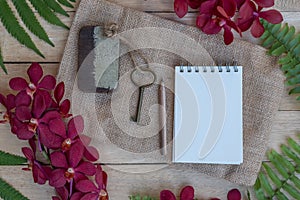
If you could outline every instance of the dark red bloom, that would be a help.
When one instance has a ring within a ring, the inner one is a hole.
[[[194,198],[194,188],[191,186],[188,186],[184,187],[181,191],[180,196],[180,200],[193,200]],[[163,190],[162,192],[161,190],[160,196],[160,200],[176,200],[176,197],[175,196],[171,191],[167,190]]]
[[[58,110],[62,116],[62,117],[67,118],[71,116],[73,115],[69,114],[70,106],[70,100],[68,99],[66,99],[61,102],[62,99],[64,95],[65,89],[64,83],[62,82],[61,82],[55,87],[54,94],[55,101],[53,105],[54,108],[58,108]]]
[[[43,77],[43,71],[41,67],[38,63],[32,63],[32,64],[27,71],[30,80],[29,84],[24,78],[20,77],[12,78],[9,83],[11,89],[19,91],[26,91],[26,94],[30,96],[33,100],[33,95],[38,91],[41,89],[50,90],[54,89],[56,82],[55,78],[54,77],[50,75],[45,75],[47,76]]]
[[[49,180],[49,175],[51,172],[51,168],[46,166],[41,165],[40,162],[39,163],[36,159],[35,153],[36,155],[36,145],[34,141],[35,140],[30,140],[29,142],[32,149],[25,147],[22,148],[22,151],[24,155],[28,160],[29,162],[29,167],[27,168],[22,169],[25,170],[32,170],[33,178],[34,178],[34,182],[40,184],[45,184],[46,181]]]
[[[106,189],[107,185],[107,175],[102,169],[100,165],[97,165],[96,173],[95,177],[95,181],[97,185],[97,186],[90,180],[83,180],[79,181],[76,185],[76,189],[83,193],[85,193],[81,199],[82,200],[107,200],[109,199],[108,194]]]
[[[201,14],[197,17],[197,22],[196,20],[197,25],[204,33],[209,34],[214,34],[219,33],[223,28],[224,30],[224,41],[226,45],[230,44],[233,40],[233,34],[231,30],[232,28],[238,32],[238,33],[242,33],[241,32],[238,26],[233,22],[231,18],[235,15],[235,10],[236,12],[237,5],[235,0],[211,0],[205,2],[201,4],[200,11]]]
[[[259,3],[258,6],[252,1],[248,0],[246,0],[240,9],[240,15],[238,21],[238,25],[242,32],[246,31],[247,30],[251,27],[251,34],[255,37],[260,37],[264,32],[264,28],[260,21],[260,18],[262,18],[273,24],[277,24],[283,21],[283,18],[280,12],[276,10],[270,9],[272,10],[262,11],[263,7],[262,6],[268,7],[272,4],[268,4],[268,2],[270,2],[274,4],[274,1],[260,1],[256,0],[255,2]]]
[[[87,176],[91,176],[95,174],[96,172],[94,165],[90,162],[86,161],[83,161],[83,157],[84,147],[79,143],[75,143],[70,149],[67,155],[67,156],[62,152],[59,151],[51,153],[50,158],[52,166],[56,167],[58,169],[53,170],[51,175],[50,178],[49,184],[52,186],[57,187],[61,187],[65,185],[67,181],[68,182],[72,184],[74,179],[76,181],[82,178],[82,175]]]

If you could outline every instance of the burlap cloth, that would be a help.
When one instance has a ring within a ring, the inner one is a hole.
[[[58,81],[65,81],[66,91],[66,97],[71,99],[73,114],[83,114],[85,121],[85,134],[91,136],[93,144],[99,149],[101,162],[106,163],[166,163],[171,164],[172,146],[173,106],[174,95],[172,91],[174,87],[174,66],[182,64],[201,65],[210,65],[216,63],[225,63],[234,59],[244,67],[243,82],[243,111],[244,145],[244,164],[238,165],[179,164],[174,166],[183,169],[190,166],[202,173],[226,179],[239,184],[248,185],[253,185],[255,181],[267,147],[268,139],[274,115],[278,108],[283,89],[283,77],[275,58],[267,56],[265,49],[247,42],[236,40],[229,46],[224,46],[221,35],[209,36],[204,34],[196,28],[171,21],[139,11],[113,4],[103,0],[82,0],[77,10],[70,32],[58,74]],[[163,78],[167,89],[167,118],[166,122],[168,137],[168,152],[166,156],[160,155],[159,115],[158,109],[157,84],[151,86],[145,89],[140,126],[130,120],[130,116],[134,115],[137,105],[137,88],[131,81],[129,77],[130,72],[134,69],[132,61],[126,52],[128,48],[123,46],[120,53],[119,82],[118,88],[111,93],[87,93],[78,89],[77,81],[78,65],[78,37],[80,29],[84,26],[95,25],[103,25],[115,21],[119,26],[119,33],[124,33],[124,37],[144,54],[150,63],[150,68],[157,74],[157,83]]]

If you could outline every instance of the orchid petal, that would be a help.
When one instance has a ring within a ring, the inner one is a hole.
[[[80,140],[83,144],[84,146],[88,146],[90,144],[91,140],[91,138],[90,137],[86,135],[80,134],[79,136]],[[74,137],[75,138],[70,138],[72,139],[76,138]]]
[[[255,4],[253,7],[253,2],[251,2],[247,0],[241,7],[239,13],[239,18],[244,19],[242,20],[246,21],[250,19],[253,18],[253,14],[255,10]]]
[[[33,117],[32,116],[29,108],[25,106],[19,106],[21,107],[17,107],[15,112],[16,114],[16,118],[17,116],[18,120],[22,121],[29,120]]]
[[[56,118],[60,118],[62,116],[56,111],[48,111],[50,112],[46,112],[44,116],[38,121],[42,123],[46,123],[46,124],[50,122],[50,120],[52,120]]]
[[[24,155],[29,161],[33,162],[33,161],[35,157],[33,152],[32,149],[31,149],[28,147],[24,147],[23,146],[22,151]]]
[[[61,104],[59,107],[60,112],[64,115],[67,115],[70,109],[70,100],[69,99],[65,99]]]
[[[33,138],[29,140],[29,144],[34,154],[36,153],[36,145],[35,138]]]
[[[84,128],[84,121],[81,115],[79,115],[74,117],[69,121],[68,126],[68,135],[70,138],[74,138],[79,134],[83,132]]]
[[[185,187],[181,190],[180,197],[181,200],[193,200],[194,198],[194,188],[191,186],[187,186]]]
[[[164,190],[160,192],[160,200],[176,200],[176,199],[175,195],[170,191],[168,190]]]
[[[61,118],[57,118],[52,120],[49,123],[49,127],[50,131],[51,131],[56,134],[64,138],[68,137],[66,135],[66,131],[65,124],[62,120]]]
[[[81,198],[83,195],[84,194],[80,192],[76,192],[71,196],[70,200],[81,200]]]
[[[203,26],[201,30],[205,33],[208,34],[216,34],[220,32],[222,28],[222,27],[218,25],[216,21],[212,20],[209,20],[204,27]]]
[[[25,125],[21,127],[20,127],[16,130],[16,134],[19,139],[23,140],[27,140],[31,139],[34,135],[34,132],[28,130],[27,126]]]
[[[87,146],[85,149],[84,153],[84,157],[88,160],[94,162],[98,160],[99,158],[99,154],[96,148],[91,146]]]
[[[69,156],[68,158],[70,166],[74,168],[77,167],[78,164],[83,157],[84,147],[81,142],[75,142],[77,143],[72,144],[70,149],[69,152]]]
[[[16,90],[18,91],[23,90],[27,88],[28,84],[26,80],[20,77],[15,77],[17,78],[13,78],[9,81],[9,85],[11,89]]]
[[[64,153],[57,151],[50,154],[50,156],[51,164],[55,167],[64,168],[68,168],[68,165],[66,157],[64,154]]]
[[[260,17],[266,20],[270,23],[275,24],[281,23],[283,20],[283,18],[280,12],[276,10],[266,10],[268,11],[264,11],[259,13],[259,17]]]
[[[246,0],[236,0],[238,10],[239,9],[240,9],[243,4],[244,4]]]
[[[35,184],[36,183],[41,184],[46,184],[44,183],[48,180],[47,179],[45,175],[38,166],[34,164],[33,167],[32,171]]]
[[[88,193],[84,195],[80,200],[96,200],[98,197],[99,196],[98,193]]]
[[[237,189],[233,189],[229,191],[227,195],[227,199],[230,200],[241,200],[242,199],[240,191]]]
[[[55,88],[56,83],[56,79],[51,75],[46,75],[41,81],[38,86],[39,88],[48,89],[46,90],[51,90]]]
[[[43,71],[40,65],[39,64],[39,63],[34,62],[34,64],[33,62],[29,68],[28,67],[27,73],[29,77],[31,82],[35,85],[37,85],[39,81],[43,75]]]
[[[98,185],[99,189],[106,189],[107,181],[107,176],[106,172],[103,171],[101,167],[102,166],[98,164],[96,170],[95,180]]]
[[[254,0],[257,4],[259,6],[264,8],[268,8],[274,6],[274,0]]]
[[[46,147],[54,149],[60,148],[63,141],[63,138],[55,134],[50,131],[47,125],[41,124],[39,126],[39,130],[40,142],[46,146]]]
[[[237,8],[237,4],[235,0],[225,0],[227,1],[223,1],[223,7],[225,12],[226,12],[228,16],[233,17],[235,14]]]
[[[36,96],[35,94],[35,97],[33,101],[32,111],[34,118],[39,119],[43,113],[46,109],[46,107],[44,99],[42,95],[37,94]]]
[[[188,10],[188,5],[187,0],[175,0],[174,3],[174,10],[178,17],[182,18],[183,17],[187,14]]]
[[[68,197],[69,193],[67,189],[65,188],[67,187],[58,187],[60,188],[55,188],[57,193],[58,193],[62,200],[68,200]]]
[[[255,18],[253,15],[252,18],[248,19],[244,19],[240,18],[238,20],[238,26],[242,32],[244,32],[248,30],[251,26],[252,25]]]
[[[76,173],[77,172],[80,172],[88,176],[91,176],[95,174],[96,173],[96,169],[94,165],[95,164],[90,163],[92,162],[85,162],[87,161],[80,163],[78,167],[75,168]]]
[[[22,106],[29,106],[31,102],[31,97],[27,94],[25,90],[21,91],[15,96],[15,104],[17,107]]]
[[[222,6],[217,6],[217,10],[222,16],[223,17],[226,19],[230,18],[224,9],[225,8],[220,7]]]
[[[46,107],[47,108],[49,108],[52,104],[53,100],[49,92],[45,90],[36,90],[38,91],[34,94],[43,96]]]
[[[200,13],[202,14],[206,14],[211,16],[216,6],[217,0],[209,0],[211,1],[206,1],[201,4],[200,9]]]
[[[0,94],[0,103],[7,108],[7,104],[6,97],[4,95]]]
[[[80,191],[81,192],[86,193],[94,191],[97,191],[97,188],[93,182],[89,180],[83,180],[79,181],[76,185],[76,189]]]
[[[226,26],[224,26],[224,41],[226,45],[228,45],[232,43],[234,38],[233,34],[230,27]]]
[[[60,82],[55,88],[54,92],[54,96],[57,103],[59,103],[61,100],[64,94],[65,87],[64,82]]]
[[[49,185],[53,186],[54,187],[63,187],[65,185],[66,181],[65,176],[64,178],[64,174],[65,170],[61,169],[56,169],[52,171],[49,181]]]
[[[257,38],[261,36],[264,32],[264,28],[262,24],[260,22],[258,18],[256,18],[253,23],[252,27],[251,28],[251,34],[255,37]]]
[[[199,16],[198,14],[196,21],[196,25],[200,28],[204,27],[206,23],[210,20],[210,16],[206,14],[200,14]]]
[[[7,110],[11,110],[16,107],[15,98],[16,97],[12,94],[9,94],[8,96],[7,94],[6,103]]]
[[[187,0],[188,5],[193,9],[198,9],[201,5],[203,2],[204,1],[198,0]]]

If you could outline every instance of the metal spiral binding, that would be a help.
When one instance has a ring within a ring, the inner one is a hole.
[[[203,69],[202,72],[206,73],[207,71],[208,73],[208,69],[206,68],[210,68],[210,72],[214,73],[214,71],[215,73],[217,68],[217,72],[218,72],[222,73],[223,71],[226,72],[231,72],[232,66],[233,68],[233,72],[237,72],[239,71],[237,65],[229,66],[228,62],[227,64],[226,62],[226,66],[202,66],[204,67],[200,66],[199,68],[199,66],[195,66],[194,68],[194,72],[199,73],[200,71],[200,67],[204,68]],[[180,66],[180,70],[178,70],[182,73],[185,72],[184,68],[186,68],[186,71],[189,73],[193,72],[193,66]]]

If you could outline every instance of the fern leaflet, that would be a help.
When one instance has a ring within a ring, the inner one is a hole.
[[[26,0],[12,0],[13,3],[22,20],[28,29],[37,36],[41,39],[46,42],[52,46],[54,46],[54,45],[50,40],[47,34],[44,29],[36,18],[33,12],[26,2]]]
[[[26,163],[27,163],[27,159],[23,157],[16,155],[10,154],[0,150],[0,165],[20,165]]]
[[[28,34],[20,25],[17,20],[17,19],[14,15],[6,0],[0,0],[0,19],[2,23],[9,33],[15,38],[22,44],[36,52],[39,55],[44,58],[44,56],[37,48]]]
[[[45,4],[55,12],[63,15],[69,17],[69,16],[65,10],[61,7],[59,3],[56,2],[56,0],[43,0]]]
[[[33,6],[39,14],[41,16],[47,21],[52,24],[55,25],[68,29],[69,29],[53,12],[43,1],[37,0],[29,0]]]
[[[300,172],[300,161],[299,157],[300,153],[300,146],[297,142],[290,138],[289,137],[288,142],[289,146],[285,145],[281,145],[282,154],[278,154],[274,149],[267,153],[270,163],[263,163],[262,166],[263,170],[259,174],[255,184],[254,189],[256,196],[258,200],[272,199],[276,197],[277,199],[282,200],[289,200],[287,194],[295,199],[300,199],[300,180],[298,176]],[[287,159],[288,157],[291,161]]]
[[[5,200],[29,200],[28,198],[24,196],[18,191],[14,188],[1,178],[0,179],[0,197]]]
[[[268,54],[275,56],[283,56],[279,60],[279,64],[281,64],[281,68],[284,73],[286,77],[286,84],[291,87],[289,94],[300,94],[300,90],[299,86],[300,82],[300,34],[296,34],[296,30],[294,26],[288,26],[288,24],[271,24],[264,20],[261,21],[265,29],[265,33],[261,36],[262,42],[262,46],[263,46],[269,49]],[[296,99],[300,101],[300,96]]]
[[[66,0],[58,0],[59,3],[70,8],[73,8],[73,5],[71,4]]]
[[[3,57],[2,56],[1,47],[0,50],[0,65],[3,71],[7,74],[7,70],[4,64]]]

